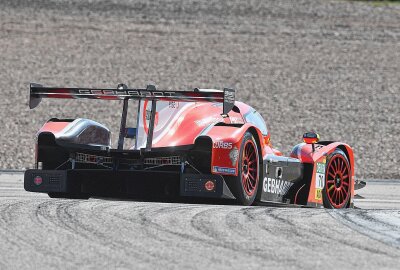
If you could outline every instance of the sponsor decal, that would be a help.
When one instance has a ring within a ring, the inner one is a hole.
[[[232,149],[233,145],[233,143],[230,143],[222,141],[218,141],[213,143],[213,148],[218,149]]]
[[[225,91],[224,94],[224,98],[225,102],[233,104],[235,101],[235,92],[231,91]]]
[[[322,189],[316,189],[315,195],[315,199],[318,200],[322,200]]]
[[[208,117],[200,120],[196,120],[195,123],[197,125],[200,127],[202,127],[212,123],[217,123],[221,121],[221,119],[216,117]]]
[[[317,173],[324,174],[325,174],[325,163],[319,163],[318,161],[316,168],[317,166]]]
[[[236,168],[229,168],[214,166],[213,169],[214,172],[219,173],[228,174],[235,175],[236,173]]]
[[[99,95],[99,96],[103,95],[108,96],[113,95],[117,96],[120,95],[124,95],[136,97],[160,96],[164,96],[171,97],[175,95],[175,92],[163,92],[157,91],[137,90],[122,90],[124,89],[113,90],[111,89],[107,90],[95,89],[97,90],[87,89],[80,89],[78,90],[79,94],[92,95]]]
[[[283,180],[280,179],[270,178],[265,177],[263,181],[263,191],[280,195],[286,195],[293,183]]]
[[[229,157],[232,163],[232,166],[236,166],[238,159],[239,155],[239,151],[237,147],[235,146],[231,151],[230,150]]]
[[[322,200],[322,189],[324,188],[325,184],[325,170],[326,160],[323,160],[323,162],[317,162],[316,164],[316,168],[315,187],[315,199],[318,200]]]
[[[230,117],[231,123],[236,124],[241,124],[243,123],[243,119],[238,117]]]
[[[170,101],[169,104],[169,108],[172,109],[178,109],[179,107],[179,102],[174,101]]]

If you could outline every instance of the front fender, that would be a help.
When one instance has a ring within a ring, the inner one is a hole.
[[[310,205],[322,205],[321,189],[318,187],[316,178],[317,172],[317,163],[326,164],[326,158],[334,151],[338,148],[344,151],[349,161],[351,169],[351,191],[350,204],[353,205],[354,190],[355,174],[355,170],[354,153],[352,148],[348,145],[344,143],[340,142],[324,142],[322,141],[315,145],[315,151],[312,150],[312,145],[303,143],[296,145],[293,149],[290,156],[293,158],[297,158],[303,163],[309,164],[313,167],[310,182],[310,189],[308,198],[307,203]]]

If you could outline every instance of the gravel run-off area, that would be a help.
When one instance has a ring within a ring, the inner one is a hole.
[[[192,0],[146,1],[105,1],[101,0],[83,1],[79,0],[61,1],[0,0],[0,168],[17,169],[32,167],[34,154],[34,134],[51,117],[90,118],[105,124],[113,130],[115,141],[118,128],[121,106],[120,102],[68,100],[45,100],[36,110],[29,110],[27,104],[29,82],[35,82],[50,86],[89,87],[114,87],[122,81],[132,87],[143,87],[150,83],[156,84],[158,88],[184,90],[198,88],[214,88],[235,87],[239,100],[250,104],[260,111],[267,121],[274,146],[287,154],[294,145],[300,142],[303,132],[313,129],[318,132],[323,140],[336,140],[346,142],[355,148],[356,176],[360,178],[400,178],[400,4],[378,5],[363,2],[302,0],[298,1],[196,1]]]

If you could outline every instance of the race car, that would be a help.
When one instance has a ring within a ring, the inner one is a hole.
[[[319,141],[319,135],[314,132],[305,132],[303,142],[294,146],[289,156],[285,156],[278,150],[273,148],[269,131],[263,117],[252,107],[236,100],[235,90],[227,88],[223,90],[205,89],[195,89],[191,91],[180,91],[158,90],[153,84],[141,89],[133,89],[121,84],[112,89],[72,88],[46,87],[31,83],[30,87],[29,106],[32,110],[45,98],[77,99],[81,98],[122,101],[123,105],[117,147],[112,147],[111,132],[107,127],[95,121],[81,118],[75,119],[61,119],[53,118],[46,122],[36,135],[36,145],[35,168],[26,171],[24,177],[24,187],[27,191],[48,193],[49,197],[76,198],[88,198],[92,196],[123,195],[171,196],[201,198],[232,199],[245,206],[261,202],[296,205],[313,207],[342,208],[353,207],[354,187],[354,157],[352,148],[345,143],[330,141]],[[136,119],[136,127],[127,127],[127,120]],[[132,102],[138,108],[128,113],[128,107]]]

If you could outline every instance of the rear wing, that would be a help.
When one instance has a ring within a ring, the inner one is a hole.
[[[43,98],[77,99],[80,98],[94,99],[113,100],[145,99],[150,100],[184,101],[187,102],[212,102],[223,103],[223,110],[222,114],[226,115],[233,109],[235,101],[235,90],[227,88],[223,90],[210,90],[202,91],[196,88],[194,91],[181,91],[157,90],[155,86],[149,85],[144,89],[131,89],[123,84],[118,85],[118,87],[114,89],[102,89],[80,88],[69,88],[45,87],[39,84],[31,83],[30,85],[29,108],[33,109],[38,106]]]

